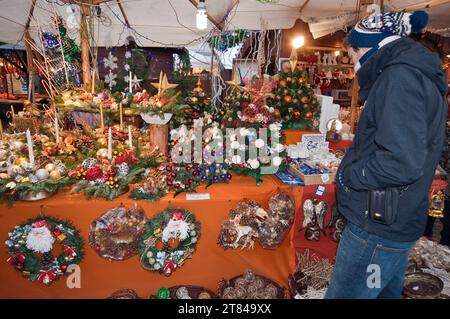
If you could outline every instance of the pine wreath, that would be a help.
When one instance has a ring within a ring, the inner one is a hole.
[[[141,257],[141,264],[145,269],[162,273],[168,276],[174,271],[182,266],[187,259],[191,258],[196,248],[197,243],[200,236],[200,224],[192,213],[186,210],[174,208],[168,208],[151,219],[147,223],[138,245]]]
[[[61,276],[65,274],[69,265],[80,263],[84,256],[84,243],[77,230],[70,222],[47,216],[40,216],[29,220],[20,225],[15,227],[13,231],[9,233],[9,237],[5,244],[6,244],[9,256],[7,262],[32,281],[37,281],[49,285]],[[52,255],[58,250],[58,256]]]

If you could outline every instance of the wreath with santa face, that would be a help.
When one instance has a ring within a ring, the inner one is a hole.
[[[18,226],[15,226],[13,231],[8,234],[9,238],[5,243],[9,254],[8,263],[30,279],[48,285],[52,283],[67,272],[68,265],[77,264],[84,258],[84,244],[78,230],[69,222],[46,216],[31,219]]]
[[[200,224],[192,213],[186,210],[172,208],[168,208],[151,219],[146,224],[142,235],[139,242],[139,247],[141,264],[145,269],[162,273],[168,276],[183,265],[187,259],[191,258],[196,248],[197,243],[200,236]]]

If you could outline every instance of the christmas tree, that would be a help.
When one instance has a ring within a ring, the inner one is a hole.
[[[313,130],[317,130],[319,126],[320,110],[320,105],[312,89],[306,81],[307,73],[302,68],[297,66],[292,72],[289,68],[284,68],[278,73],[279,79],[276,88],[272,91],[273,95],[267,98],[267,104],[274,109],[274,116],[282,120],[284,128],[295,128]]]
[[[204,117],[211,112],[211,108],[210,99],[204,91],[203,91],[201,82],[199,77],[197,82],[196,87],[192,92],[186,99],[185,101],[188,107],[184,108],[182,115],[177,117],[175,127],[177,127],[183,124],[189,126],[193,125],[194,121]]]

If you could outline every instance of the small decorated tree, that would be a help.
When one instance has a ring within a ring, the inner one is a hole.
[[[210,98],[203,90],[201,82],[199,78],[195,88],[184,101],[189,106],[184,108],[182,114],[176,117],[175,121],[174,126],[177,127],[183,124],[188,126],[192,126],[195,120],[205,117],[211,110]]]
[[[277,86],[273,90],[273,95],[267,98],[267,104],[274,109],[274,116],[283,121],[283,128],[295,128],[313,130],[317,130],[319,126],[320,110],[320,105],[310,85],[306,82],[307,74],[302,68],[297,66],[293,71],[287,66],[278,74],[279,78]]]

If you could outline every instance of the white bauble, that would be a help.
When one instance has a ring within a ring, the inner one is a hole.
[[[98,157],[103,158],[107,158],[108,156],[108,150],[106,148],[102,148],[98,150],[96,154],[97,156]]]
[[[250,161],[249,162],[249,163],[252,169],[256,169],[259,168],[260,164],[259,160],[258,159],[254,159]]]
[[[273,165],[276,166],[280,166],[282,162],[282,158],[281,158],[277,156],[273,158],[272,161]]]
[[[235,164],[240,164],[242,161],[241,157],[239,155],[236,155],[232,156],[232,163]]]
[[[61,174],[59,170],[53,170],[55,171],[51,171],[49,175],[49,178],[54,181],[59,179],[61,176]]]
[[[255,142],[255,146],[258,148],[262,148],[265,144],[265,142],[261,139],[257,139]]]
[[[49,173],[55,170],[56,166],[55,164],[51,163],[50,163],[46,165],[45,168]]]
[[[49,175],[49,172],[45,169],[38,169],[35,173],[35,175],[39,181],[42,181],[48,179]]]
[[[233,141],[231,144],[231,148],[234,149],[238,149],[240,147],[240,143],[237,141]]]
[[[16,176],[17,174],[21,174],[23,173],[23,169],[20,166],[16,165],[12,165],[8,167],[6,171],[7,171],[8,175],[12,176]]]

